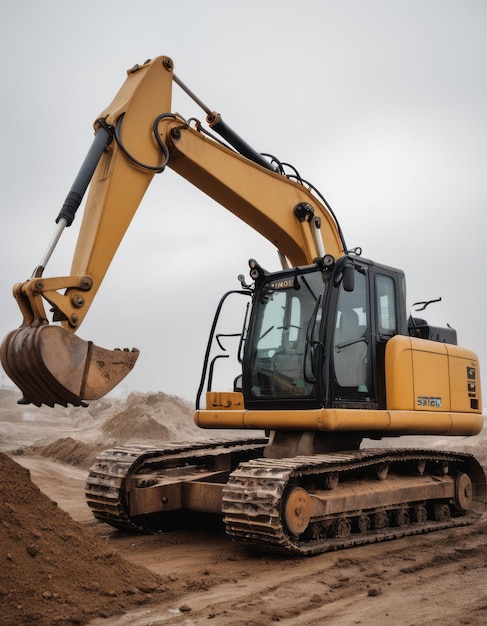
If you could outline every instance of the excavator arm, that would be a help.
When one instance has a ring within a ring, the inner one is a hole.
[[[204,132],[198,120],[187,121],[172,111],[172,86],[175,81],[192,97],[202,104],[174,74],[172,59],[159,57],[128,70],[127,78],[111,104],[97,117],[93,145],[57,219],[57,229],[45,255],[29,280],[14,286],[14,294],[23,315],[23,322],[20,328],[9,333],[0,347],[0,355],[5,371],[24,393],[23,402],[37,404],[80,404],[103,396],[116,386],[133,367],[138,355],[136,350],[105,350],[74,335],[87,314],[120,243],[154,175],[169,167],[245,222],[274,244],[281,255],[294,266],[309,264],[326,254],[336,259],[345,253],[345,245],[337,222],[329,207],[310,190],[310,186],[286,176],[281,169],[256,152],[227,127],[219,115],[205,108],[208,125],[225,138],[225,143]],[[45,266],[64,228],[70,226],[89,184],[89,190],[69,277],[43,277]],[[45,302],[50,305],[56,325],[50,324],[45,311]]]

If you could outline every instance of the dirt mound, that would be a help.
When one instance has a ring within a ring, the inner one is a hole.
[[[8,390],[0,388],[0,421],[11,422],[17,422],[22,420],[22,411],[17,403],[18,397],[17,393],[12,390]]]
[[[98,453],[104,450],[106,446],[103,443],[98,445],[85,443],[74,439],[70,437],[61,438],[52,443],[45,446],[33,447],[31,451],[47,458],[83,468],[89,469],[93,463]]]
[[[162,590],[160,578],[147,570],[128,562],[87,529],[74,521],[31,482],[29,472],[4,454],[0,452],[0,470],[2,477],[0,484],[0,553],[2,560],[0,571],[0,624],[49,626],[87,623],[91,618],[109,616],[124,612],[129,608],[147,602],[154,596],[159,597]]]
[[[141,410],[146,414],[152,417],[169,430],[171,439],[178,439],[190,437],[196,435],[201,436],[201,430],[194,424],[194,407],[191,403],[176,396],[169,395],[162,392],[155,393],[131,393],[127,399],[127,411],[131,411],[137,409]]]
[[[190,404],[180,398],[159,392],[146,394],[134,393],[129,395],[124,409],[105,421],[102,427],[102,432],[116,443],[140,442],[149,444],[178,439],[195,433],[197,429],[193,421],[193,409]]]
[[[136,444],[160,445],[169,440],[189,440],[200,439],[206,435],[195,425],[193,417],[194,406],[186,400],[160,392],[132,393],[126,398],[108,397],[90,403],[87,408],[73,407],[40,407],[17,405],[19,392],[0,388],[0,451],[49,456],[53,459],[83,467],[90,467],[99,451],[116,445]]]
[[[121,412],[105,422],[102,427],[102,431],[116,442],[130,442],[143,440],[148,443],[158,440],[166,441],[170,436],[170,431],[148,414],[143,407],[135,407]]]

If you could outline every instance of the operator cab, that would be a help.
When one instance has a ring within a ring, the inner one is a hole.
[[[405,289],[403,272],[360,258],[343,257],[330,269],[314,265],[262,276],[256,280],[250,322],[244,350],[242,387],[247,408],[264,409],[285,409],[330,407],[353,408],[385,408],[385,385],[383,376],[385,344],[394,334],[408,334],[405,312]]]

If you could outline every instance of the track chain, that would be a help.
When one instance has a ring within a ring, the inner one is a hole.
[[[94,517],[101,521],[121,530],[131,532],[148,532],[145,527],[135,522],[128,514],[128,503],[126,502],[125,483],[129,476],[142,472],[150,466],[149,471],[155,467],[178,465],[182,467],[201,456],[222,455],[222,448],[227,454],[244,449],[254,450],[263,449],[268,440],[264,438],[246,439],[239,440],[223,438],[198,442],[173,442],[166,444],[163,449],[146,446],[124,446],[106,450],[98,455],[95,463],[90,470],[85,487],[85,494],[88,506],[92,509]]]
[[[470,514],[441,521],[428,520],[423,523],[414,523],[401,527],[390,527],[347,536],[343,538],[331,537],[315,539],[292,535],[287,529],[283,517],[283,504],[288,486],[298,484],[304,477],[323,476],[332,472],[343,472],[401,461],[424,461],[467,465],[472,455],[422,450],[378,450],[368,449],[345,453],[333,453],[308,457],[299,457],[284,460],[261,458],[242,463],[232,474],[229,481],[223,490],[223,512],[227,533],[232,539],[249,547],[270,552],[303,555],[311,555],[361,545],[470,524],[478,517]]]
[[[196,463],[205,463],[208,457],[237,452],[259,458],[243,461],[231,474],[228,482],[223,488],[223,502],[222,511],[227,533],[232,539],[249,547],[276,553],[309,555],[470,524],[476,519],[477,515],[467,514],[441,521],[429,519],[422,523],[417,522],[401,527],[392,527],[339,537],[313,538],[304,534],[297,536],[289,532],[283,519],[283,504],[289,487],[315,477],[321,481],[328,474],[348,472],[367,468],[373,472],[375,467],[396,462],[413,462],[446,463],[458,470],[468,466],[474,457],[468,454],[423,450],[391,449],[369,449],[284,459],[272,459],[259,457],[267,439],[222,439],[188,443],[178,442],[168,444],[162,449],[144,446],[132,446],[115,448],[101,452],[89,474],[85,488],[87,501],[97,519],[123,531],[134,532],[148,532],[147,528],[129,516],[124,483],[135,474],[163,472],[165,467],[182,467]]]

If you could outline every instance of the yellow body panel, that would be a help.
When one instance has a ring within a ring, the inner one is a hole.
[[[395,336],[387,342],[385,357],[387,408],[391,410],[410,411],[443,412],[480,413],[482,406],[480,388],[480,376],[478,360],[473,352],[459,346],[403,336]]]
[[[483,428],[484,417],[481,413],[480,376],[477,356],[472,352],[458,346],[403,336],[396,336],[389,341],[386,348],[386,372],[387,410],[368,410],[365,404],[363,409],[323,408],[303,410],[245,410],[243,394],[235,392],[207,392],[206,397],[206,409],[195,411],[195,423],[202,428],[236,428],[278,430],[308,430],[313,431],[374,433],[384,435],[438,435],[469,436],[478,434]]]
[[[312,263],[320,253],[313,236],[314,222],[297,220],[294,209],[297,204],[306,203],[312,206],[322,225],[320,230],[326,252],[339,259],[344,253],[343,247],[334,218],[325,206],[306,187],[250,161],[239,154],[206,137],[199,132],[180,123],[169,120],[160,124],[160,130],[166,138],[172,137],[170,129],[177,125],[179,131],[177,138],[168,143],[171,155],[168,166],[238,217],[272,243],[295,266]]]
[[[380,410],[343,409],[287,410],[254,410],[206,409],[195,411],[195,423],[202,428],[225,428],[279,430],[292,430],[366,432],[388,435],[433,435],[469,436],[479,434],[483,426],[483,415],[476,413],[461,413],[438,411],[402,411]]]
[[[238,392],[226,392],[212,391],[206,393],[206,407],[219,410],[223,409],[226,410],[242,410],[244,407],[244,398],[242,393]]]

